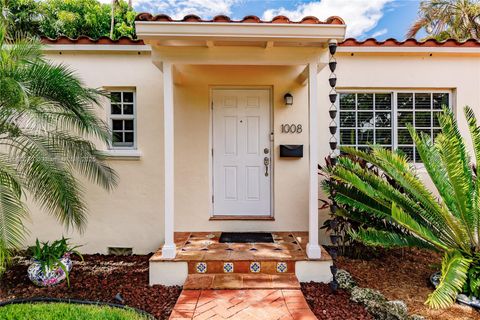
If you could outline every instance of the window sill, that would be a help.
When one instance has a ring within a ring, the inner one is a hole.
[[[103,152],[109,160],[110,159],[116,159],[135,160],[139,160],[142,155],[141,151],[132,149],[130,150],[126,149],[124,150],[118,149],[120,150],[106,150]]]

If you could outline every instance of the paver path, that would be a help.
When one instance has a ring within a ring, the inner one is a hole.
[[[230,319],[239,320],[243,319],[254,320],[315,320],[317,319],[309,308],[301,290],[295,289],[242,289],[240,290],[183,290],[170,316],[170,320],[187,319],[193,319],[197,320],[210,319],[214,320],[221,319]]]

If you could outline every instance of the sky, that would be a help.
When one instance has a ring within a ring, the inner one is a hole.
[[[178,20],[188,14],[195,14],[207,20],[218,14],[224,14],[238,20],[247,15],[255,15],[267,20],[277,15],[286,15],[292,20],[300,20],[303,16],[313,15],[323,20],[330,16],[335,15],[342,17],[347,23],[347,37],[354,37],[358,39],[373,37],[382,40],[389,38],[404,39],[409,26],[417,17],[419,0],[133,0],[133,5],[137,12],[164,13]],[[109,2],[112,0],[100,0],[104,2]]]

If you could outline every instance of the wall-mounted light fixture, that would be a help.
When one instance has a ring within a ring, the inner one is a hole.
[[[293,104],[293,98],[292,94],[288,93],[287,92],[284,96],[284,102],[286,106],[292,106]]]

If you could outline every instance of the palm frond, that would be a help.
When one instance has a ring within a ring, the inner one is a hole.
[[[415,174],[411,168],[405,155],[389,151],[377,146],[372,146],[372,153],[367,153],[363,151],[347,148],[341,148],[346,152],[364,160],[376,166],[392,179],[398,182],[403,188],[403,194],[394,188],[385,184],[392,192],[397,194],[396,198],[390,198],[405,208],[412,208],[421,210],[421,214],[417,215],[416,218],[427,221],[435,226],[437,230],[443,230],[446,237],[452,241],[455,237],[451,234],[451,230],[455,230],[459,228],[457,222],[438,204],[437,200]],[[405,199],[411,199],[409,203],[405,203]]]
[[[471,107],[467,106],[465,106],[464,111],[468,125],[473,145],[474,155],[475,153],[476,164],[480,166],[480,127],[478,126],[474,111]]]
[[[466,248],[470,247],[468,232],[464,225],[457,218],[459,215],[456,199],[452,193],[452,186],[448,174],[444,165],[438,148],[434,145],[429,136],[425,135],[420,136],[411,126],[407,127],[415,143],[418,152],[422,160],[422,162],[443,201],[443,204],[438,204],[437,208],[447,222],[448,228],[452,231],[451,234],[456,243]],[[456,214],[451,214],[452,212],[456,212]]]
[[[427,228],[431,228],[436,235],[436,239],[440,239],[445,243],[455,246],[455,242],[449,228],[444,219],[435,219],[431,218],[434,212],[427,210],[420,206],[417,202],[388,183],[380,177],[371,173],[370,171],[362,168],[347,158],[341,158],[333,169],[334,177],[352,185],[367,196],[374,199],[378,202],[382,202],[383,205],[390,208],[393,201],[405,210],[411,213],[411,217],[415,219],[417,223]],[[368,155],[366,160],[369,161],[373,156]],[[379,163],[378,158],[374,158],[372,161]],[[363,210],[359,206],[358,210]]]
[[[428,24],[428,20],[425,18],[418,18],[418,19],[414,21],[414,22],[409,28],[405,36],[406,36],[407,40],[409,38],[413,38],[417,35],[420,30],[424,28]]]
[[[10,150],[12,158],[21,159],[18,164],[17,170],[21,171],[25,176],[25,187],[33,196],[35,201],[44,209],[48,211],[52,214],[63,224],[68,227],[76,227],[81,231],[84,229],[86,221],[86,207],[83,198],[83,192],[77,181],[72,174],[70,168],[65,166],[67,164],[62,161],[61,154],[46,140],[41,136],[30,136],[24,134],[11,140]]]
[[[432,231],[425,227],[420,224],[401,208],[397,206],[394,201],[392,204],[392,218],[399,224],[426,242],[430,243],[434,246],[440,249],[445,250],[449,249],[447,245],[443,244],[441,240],[437,238],[437,237]]]
[[[473,174],[470,164],[470,160],[462,137],[459,131],[452,111],[445,108],[443,113],[438,116],[442,132],[437,138],[435,143],[438,144],[438,149],[449,180],[452,186],[451,191],[456,201],[457,210],[451,212],[460,219],[467,230],[471,242],[476,244],[475,231],[477,222],[473,209],[473,203],[471,195],[474,193]]]
[[[430,294],[426,302],[429,306],[436,309],[449,307],[453,304],[458,294],[462,290],[467,278],[467,273],[472,260],[463,256],[459,251],[450,251],[445,254],[442,263],[442,275],[439,284],[433,293]]]
[[[424,248],[431,250],[438,250],[436,247],[425,241],[412,235],[398,234],[398,233],[382,230],[377,230],[373,228],[369,228],[365,229],[361,228],[356,232],[351,232],[353,239],[361,242],[366,245],[387,248],[412,247]]]
[[[22,220],[27,217],[28,212],[22,201],[22,197],[21,180],[20,182],[16,176],[11,175],[6,171],[2,171],[0,165],[0,276],[5,269],[13,250],[21,247],[25,238],[26,230]]]

